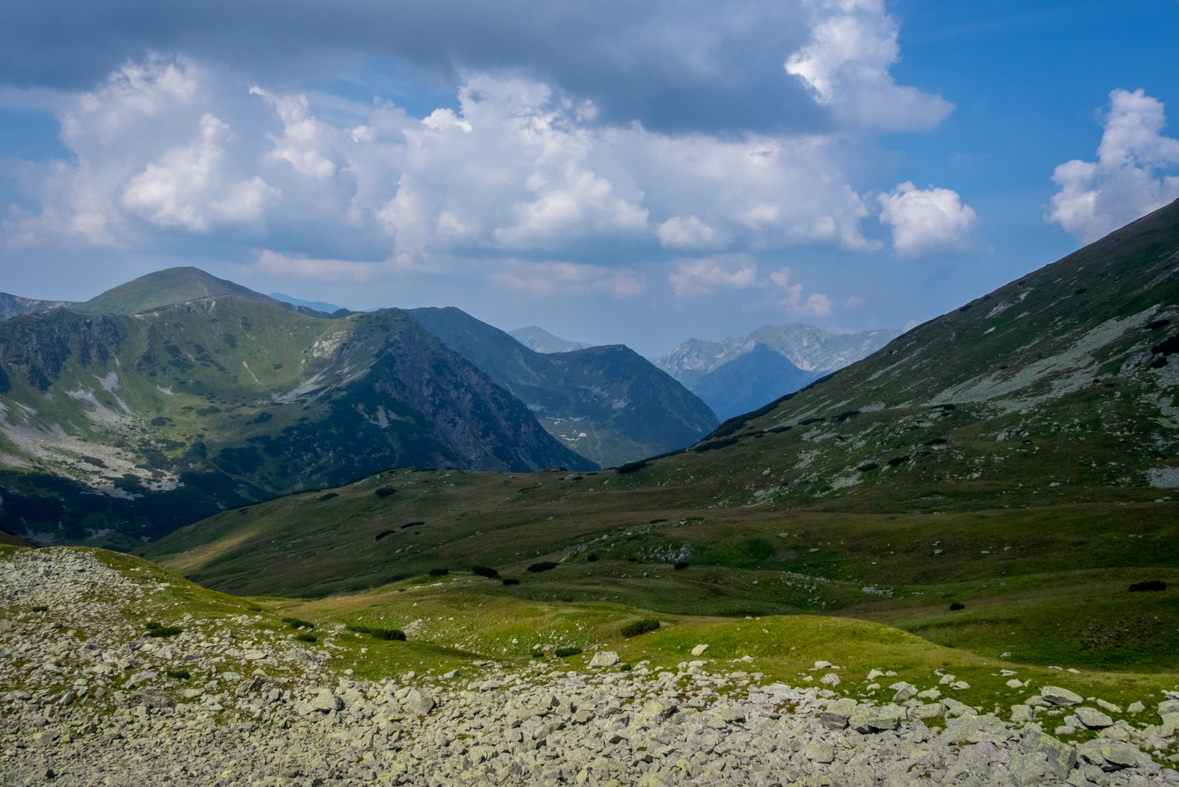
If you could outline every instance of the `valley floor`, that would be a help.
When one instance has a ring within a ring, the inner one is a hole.
[[[140,560],[95,550],[6,548],[0,558],[0,783],[78,785],[332,785],[336,784],[495,785],[876,785],[1179,784],[1179,773],[1171,770],[1179,708],[1173,692],[1155,708],[1130,707],[1138,722],[1110,718],[1077,695],[1044,685],[1007,719],[974,707],[900,681],[892,701],[869,702],[840,695],[838,685],[853,686],[848,669],[819,662],[800,687],[765,678],[751,658],[710,660],[706,651],[670,667],[643,660],[626,670],[612,651],[563,662],[466,658],[462,668],[439,675],[431,668],[363,679],[350,669],[344,624],[319,622],[312,634],[244,599],[205,591]],[[424,648],[413,643],[367,641],[374,647]]]

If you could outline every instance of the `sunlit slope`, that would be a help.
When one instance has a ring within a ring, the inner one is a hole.
[[[393,466],[448,466],[494,470],[530,470],[553,466],[593,466],[553,441],[524,406],[402,312],[389,310],[337,320],[318,319],[243,299],[219,295],[136,315],[87,314],[61,309],[0,322],[0,454],[3,458],[1,514],[17,533],[74,541],[90,538],[125,547],[143,537],[154,538],[225,507],[268,498],[295,489],[336,485]]]

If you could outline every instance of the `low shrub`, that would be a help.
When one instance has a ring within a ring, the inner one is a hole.
[[[484,566],[474,566],[471,573],[491,579],[495,579],[499,577],[497,569]]]
[[[375,541],[378,541],[387,536],[392,534],[397,531],[391,530],[385,530],[378,533],[375,537]]]
[[[1151,580],[1132,584],[1128,589],[1133,592],[1152,592],[1165,591],[1167,588],[1167,582],[1156,580]]]
[[[531,564],[527,569],[528,571],[534,573],[538,573],[554,569],[559,565],[555,562],[547,561]]]
[[[853,418],[859,415],[861,411],[855,410],[851,410],[843,412],[836,417],[836,421],[841,423],[851,418]]]
[[[371,634],[373,630],[369,627],[361,624],[351,624],[346,626],[347,630],[355,633],[364,634]]]
[[[446,568],[433,568],[429,570],[429,575],[436,577],[441,576],[445,576],[449,574],[449,570]]]
[[[577,655],[583,652],[582,648],[575,646],[570,647],[558,648],[555,652],[556,657],[561,658],[565,658]]]
[[[298,641],[312,643],[317,642],[318,638],[314,634],[307,632],[301,632],[295,635],[295,639]]]
[[[283,617],[282,621],[288,624],[291,629],[315,629],[315,624],[307,621],[292,617]]]
[[[879,464],[875,463],[868,463],[861,466],[857,469],[861,472],[867,472],[879,469]]]
[[[598,561],[598,556],[594,553],[590,553],[586,558],[586,562],[594,562]]]
[[[145,624],[147,631],[147,635],[151,637],[168,637],[177,635],[183,631],[178,627],[168,627],[154,621]]]
[[[412,527],[425,525],[426,523],[423,521],[416,521],[414,522],[410,522],[402,525],[400,529],[406,529]]]
[[[396,490],[394,487],[381,487],[375,490],[374,494],[379,498],[385,498],[395,494]]]
[[[317,499],[321,502],[324,502],[334,498],[339,497],[339,494],[332,492],[333,493],[328,493],[321,496]]]
[[[639,562],[638,558],[634,557],[626,557],[627,561],[633,563],[637,563]]]
[[[531,653],[532,658],[537,659],[543,659],[544,655],[542,651],[538,649],[534,649]]]
[[[959,611],[965,609],[965,605],[960,602],[952,602],[949,607],[950,611]]]
[[[679,561],[674,564],[674,570],[683,570],[687,569],[691,564],[687,561]]]
[[[49,608],[43,605],[32,606],[31,611],[34,612],[47,612]]]
[[[624,464],[615,469],[618,474],[626,474],[635,472],[644,468],[647,466],[647,462],[642,460]]]
[[[633,669],[632,665],[628,663],[622,663],[619,667],[620,672],[628,672]]]
[[[888,462],[889,466],[894,467],[898,466],[910,460],[910,455],[904,455],[889,459]]]
[[[188,680],[191,678],[191,674],[186,670],[166,670],[166,676],[171,679],[182,680]]]
[[[656,619],[644,619],[622,626],[621,633],[623,637],[630,638],[656,630],[660,627],[660,622]]]
[[[521,580],[514,578],[504,578],[502,584],[505,586],[519,585]]]
[[[373,628],[370,633],[374,639],[397,641],[406,641],[406,636],[401,630],[397,629]]]

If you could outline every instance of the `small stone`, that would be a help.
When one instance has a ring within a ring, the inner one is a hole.
[[[954,690],[961,691],[967,690],[971,688],[971,684],[964,681],[956,681],[950,684],[950,688]]]
[[[1060,687],[1050,686],[1045,686],[1041,689],[1040,696],[1051,705],[1069,707],[1079,705],[1083,702],[1083,698],[1072,691]]]
[[[1075,709],[1074,714],[1083,726],[1089,729],[1103,729],[1113,725],[1113,721],[1110,716],[1095,709],[1083,706]]]
[[[405,706],[415,715],[420,716],[426,716],[435,706],[435,701],[429,693],[419,689],[415,688],[409,691],[404,701]]]
[[[589,664],[590,667],[610,667],[619,663],[620,659],[616,652],[608,651],[596,651]]]
[[[265,651],[259,650],[249,650],[244,654],[244,658],[248,661],[256,661],[265,659],[269,656]]]
[[[831,686],[838,686],[841,681],[838,675],[832,672],[825,675],[820,679],[820,684]]]
[[[1145,711],[1145,706],[1141,701],[1137,701],[1128,706],[1128,713],[1134,714],[1141,713]]]
[[[820,722],[823,727],[832,730],[839,730],[847,727],[849,718],[856,709],[856,702],[851,699],[841,699],[829,704],[820,717]]]
[[[1034,715],[1030,706],[1022,704],[1016,704],[1011,707],[1012,714],[1011,716],[1012,722],[1019,723],[1030,721],[1034,719]]]
[[[698,657],[704,654],[708,649],[710,645],[704,644],[700,644],[694,647],[693,647],[690,653],[694,657]]]
[[[825,764],[833,763],[834,757],[834,749],[830,744],[820,741],[813,741],[805,747],[805,754],[808,759],[814,762]]]
[[[341,710],[345,707],[343,699],[335,695],[329,689],[321,689],[310,703],[312,710],[324,713]]]
[[[891,685],[889,688],[895,691],[892,701],[899,703],[904,702],[916,696],[917,692],[917,687],[905,682],[899,682]]]

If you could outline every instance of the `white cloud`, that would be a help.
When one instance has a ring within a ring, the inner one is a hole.
[[[865,300],[857,296],[849,296],[843,303],[844,308],[862,308],[865,304]]]
[[[689,297],[711,293],[719,289],[744,289],[757,285],[757,263],[747,255],[730,255],[726,256],[681,261],[668,279],[677,297]]]
[[[963,205],[958,194],[952,190],[940,188],[917,189],[910,181],[899,185],[888,193],[879,195],[878,199],[881,206],[880,222],[891,225],[894,246],[899,257],[910,258],[938,252],[961,252],[972,248],[971,235],[977,224],[976,212],[968,205]]]
[[[193,232],[207,232],[214,223],[258,224],[263,221],[266,204],[279,200],[281,193],[257,176],[242,181],[225,183],[223,175],[225,153],[223,145],[232,135],[230,127],[209,113],[200,119],[200,138],[189,145],[176,147],[164,153],[157,162],[148,163],[143,172],[131,178],[122,194],[121,204],[129,210],[142,216],[160,228],[180,228]]]
[[[557,262],[528,263],[517,260],[507,260],[501,269],[493,272],[490,277],[493,282],[505,288],[538,296],[548,296],[560,294],[581,294],[604,293],[616,298],[628,298],[640,295],[646,291],[646,283],[640,275],[632,271],[591,265]]]
[[[663,247],[678,248],[711,248],[723,245],[723,241],[716,229],[700,221],[695,215],[686,217],[678,216],[667,220],[657,226],[656,233]]]
[[[364,281],[370,278],[382,268],[388,266],[381,263],[356,262],[333,259],[312,259],[299,255],[288,255],[266,249],[255,251],[256,258],[255,269],[262,272],[278,276],[294,276],[331,281],[345,279],[357,281]]]
[[[1163,104],[1140,89],[1132,92],[1116,88],[1110,95],[1110,110],[1101,121],[1104,131],[1095,162],[1073,160],[1056,167],[1052,178],[1060,190],[1051,199],[1051,210],[1045,218],[1085,242],[1090,242],[1137,218],[1165,205],[1179,197],[1179,176],[1165,173],[1179,166],[1179,140],[1161,135],[1166,125]]]
[[[803,285],[799,283],[791,283],[792,277],[792,272],[790,268],[784,267],[769,275],[769,280],[783,290],[784,294],[778,297],[778,305],[786,308],[788,312],[795,316],[817,317],[831,315],[832,303],[828,296],[820,293],[810,293],[804,300],[803,293]]]
[[[258,87],[252,87],[249,92],[263,97],[272,105],[284,124],[283,137],[273,138],[274,148],[266,157],[271,160],[286,161],[300,173],[318,179],[330,178],[337,170],[336,164],[324,156],[320,148],[329,145],[338,135],[338,129],[333,128],[311,115],[307,98],[303,95],[276,97]],[[362,142],[369,139],[368,129],[362,126],[350,133],[354,142]]]
[[[806,43],[787,60],[786,72],[800,78],[811,90],[819,103],[831,108],[837,118],[851,127],[888,130],[927,129],[936,126],[955,107],[940,96],[925,94],[913,87],[896,84],[888,69],[900,60],[897,23],[886,11],[882,0],[805,0],[812,17],[810,35]]]

